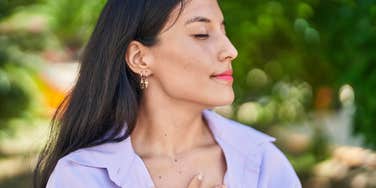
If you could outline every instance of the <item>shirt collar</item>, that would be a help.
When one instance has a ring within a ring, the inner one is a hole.
[[[275,138],[271,137],[252,128],[239,123],[233,120],[225,118],[222,116],[210,110],[204,110],[203,113],[213,134],[217,142],[221,147],[225,155],[227,166],[227,170],[225,178],[225,183],[228,188],[245,187],[241,184],[247,181],[256,182],[258,181],[262,159],[262,144],[275,141]],[[257,182],[252,185],[257,185]]]
[[[244,169],[256,173],[254,178],[258,178],[260,164],[262,159],[260,145],[266,142],[271,142],[275,140],[274,138],[243,125],[235,121],[225,118],[218,114],[206,108],[202,113],[215,139],[222,149],[226,158],[227,168],[225,183],[229,184],[228,187],[241,187],[238,183],[243,182],[244,174]],[[137,185],[141,182],[145,183],[141,187],[149,187],[153,184],[150,177],[148,177],[147,169],[142,165],[136,165],[140,163],[140,159],[133,149],[130,137],[120,142],[114,143],[108,143],[88,148],[84,148],[73,152],[67,156],[67,159],[82,165],[87,166],[107,169],[110,178],[114,183],[120,187],[127,187]]]

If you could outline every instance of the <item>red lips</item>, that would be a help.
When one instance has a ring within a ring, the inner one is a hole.
[[[232,76],[233,72],[232,70],[228,70],[219,74],[213,75],[216,76]]]
[[[213,77],[219,79],[224,80],[231,81],[233,80],[232,73],[233,75],[233,71],[232,70],[228,70],[224,72],[221,72],[223,73],[213,75]]]

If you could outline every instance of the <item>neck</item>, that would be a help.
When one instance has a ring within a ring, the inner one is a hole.
[[[141,103],[135,128],[131,135],[132,143],[135,150],[141,157],[156,156],[168,156],[173,158],[179,154],[210,143],[213,141],[210,131],[202,115],[202,111],[205,107],[194,105],[190,102],[179,101],[163,95],[158,95],[159,92],[153,92],[153,96],[148,96],[151,92],[146,91]]]

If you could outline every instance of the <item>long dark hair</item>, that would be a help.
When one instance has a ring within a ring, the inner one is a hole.
[[[184,5],[184,0],[108,0],[100,16],[96,26],[80,58],[81,66],[78,79],[75,86],[58,108],[52,120],[49,140],[40,154],[34,173],[34,188],[40,188],[45,187],[50,176],[59,159],[78,149],[110,142],[119,142],[127,138],[134,128],[140,101],[142,96],[142,91],[139,87],[140,80],[138,75],[130,70],[125,61],[125,53],[130,42],[136,40],[147,46],[154,46],[158,41],[157,36],[165,25],[173,10],[180,4],[179,17]],[[123,132],[125,123],[128,127]]]

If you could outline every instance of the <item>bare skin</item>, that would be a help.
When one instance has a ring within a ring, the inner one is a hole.
[[[201,134],[197,134],[199,139],[197,141],[191,148],[169,155],[162,153],[156,153],[148,148],[137,146],[153,145],[156,143],[144,143],[147,142],[153,142],[148,140],[139,140],[139,145],[135,145],[135,149],[138,154],[143,160],[152,178],[154,183],[157,188],[173,188],[186,187],[190,181],[195,181],[195,179],[191,179],[199,173],[201,173],[203,177],[202,182],[199,187],[213,187],[223,183],[223,179],[226,169],[226,162],[222,150],[214,140],[207,126],[203,126],[205,128]],[[167,133],[162,137],[168,137]],[[134,139],[132,136],[132,143]],[[155,146],[156,149],[159,146]]]
[[[144,91],[135,128],[131,135],[132,144],[136,153],[141,157],[154,183],[157,188],[209,188],[222,185],[226,167],[225,157],[220,147],[216,142],[201,113],[205,109],[233,103],[234,97],[232,82],[211,77],[215,73],[220,73],[231,69],[231,61],[237,57],[237,51],[227,37],[225,31],[222,12],[216,0],[191,0],[184,8],[182,13],[177,19],[174,25],[167,24],[159,36],[159,43],[152,47],[147,47],[136,41],[131,42],[125,56],[127,62],[132,71],[148,75],[149,87]],[[174,11],[168,23],[174,22],[178,11]],[[204,176],[201,181],[194,177],[200,173]],[[197,19],[190,24],[186,21],[199,17],[206,19]]]
[[[162,156],[143,157],[144,162],[146,165],[152,178],[154,183],[157,188],[171,188],[186,187],[194,176],[199,172],[203,175],[203,180],[199,187],[213,187],[216,185],[223,183],[223,178],[225,171],[225,164],[222,153],[221,149],[214,144],[210,146],[203,146],[192,151],[187,151],[186,153],[182,153],[178,155],[173,158]]]

